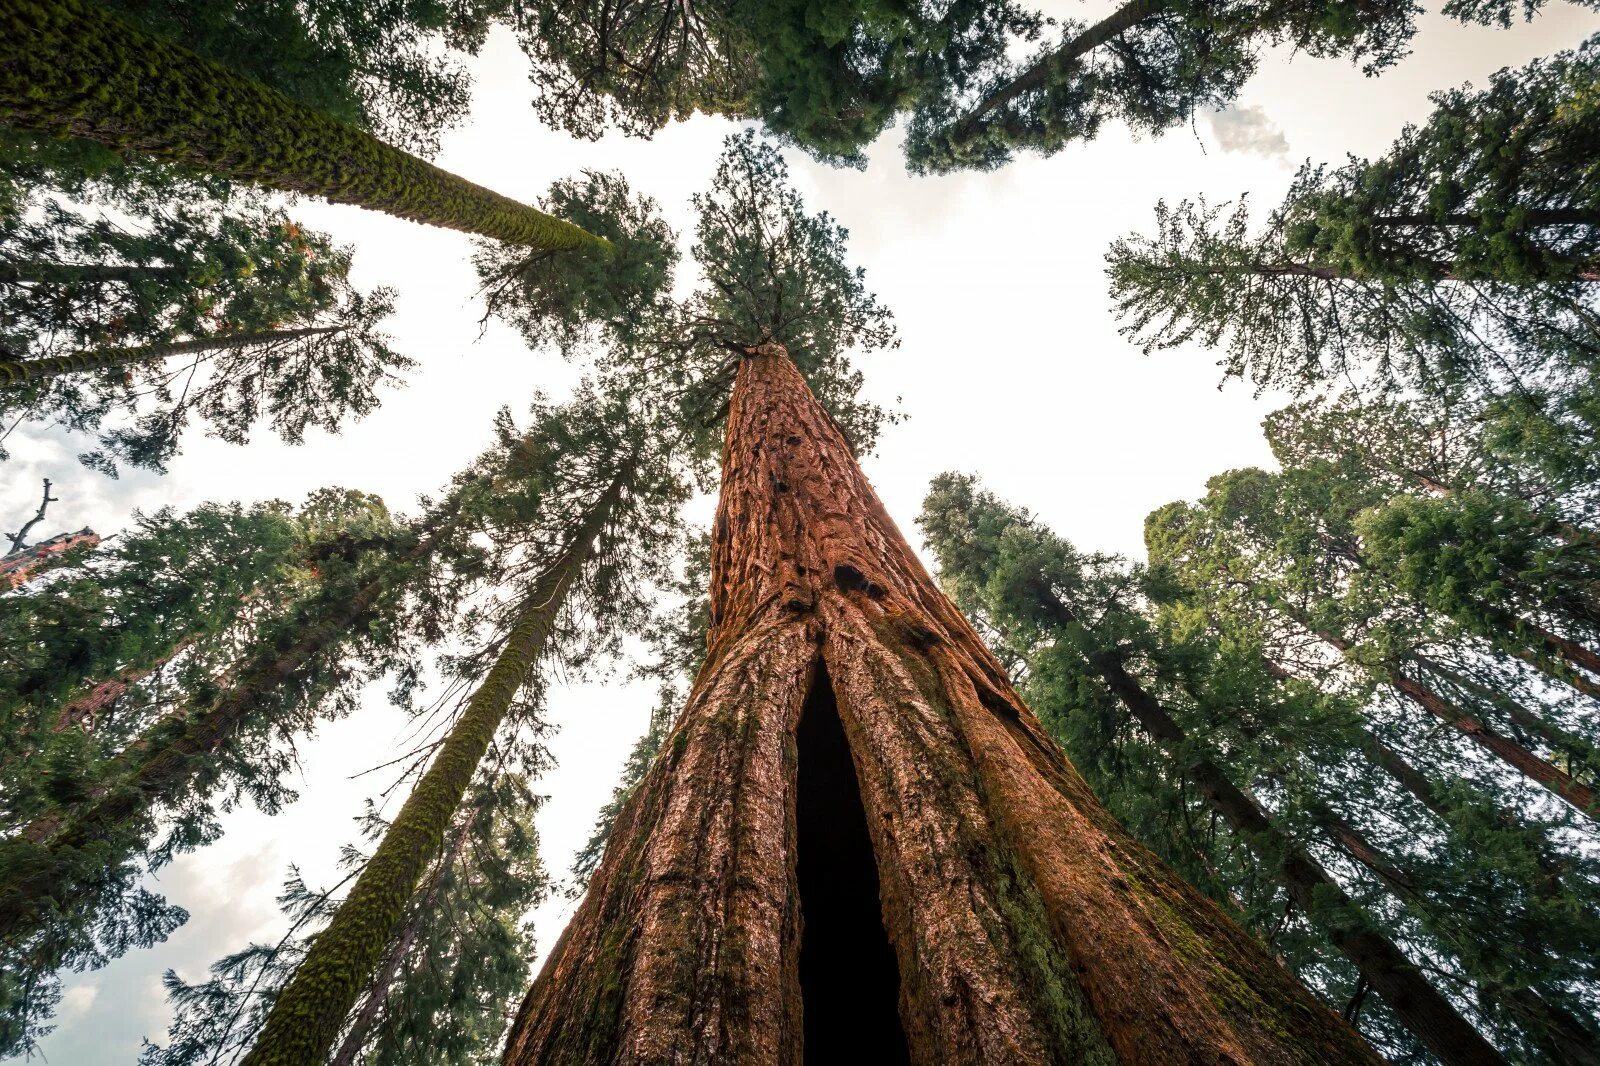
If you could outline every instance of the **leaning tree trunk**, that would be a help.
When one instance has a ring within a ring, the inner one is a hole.
[[[242,181],[382,211],[415,221],[478,234],[514,244],[554,251],[601,240],[575,226],[462,179],[182,47],[132,27],[87,0],[0,0],[0,125],[55,135],[70,135]]]
[[[221,336],[203,337],[188,340],[127,347],[108,347],[74,352],[64,355],[0,362],[0,388],[19,386],[68,374],[156,363],[175,355],[229,350],[282,343],[342,331],[346,326],[334,325]]]
[[[709,656],[664,752],[625,808],[587,895],[528,994],[508,1039],[507,1064],[686,1062],[717,1063],[1376,1063],[1358,1035],[1310,996],[1256,941],[1138,844],[1109,816],[1012,690],[1001,666],[928,576],[876,499],[842,437],[778,345],[764,344],[741,363],[728,419],[722,495],[714,529]]]
[[[583,574],[623,487],[619,480],[591,505],[568,546],[528,589],[525,602],[496,659],[449,732],[429,768],[418,781],[326,929],[318,933],[292,978],[277,997],[243,1066],[300,1066],[325,1060],[363,989],[369,986],[385,951],[395,938],[424,870],[438,853],[447,830],[479,764],[523,685],[528,681],[554,629],[569,592]]]

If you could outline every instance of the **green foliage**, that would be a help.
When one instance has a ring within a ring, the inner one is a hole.
[[[1030,518],[955,474],[935,478],[920,523],[946,587],[1012,667],[1031,703],[1112,811],[1151,847],[1235,912],[1337,1010],[1350,999],[1357,973],[1329,941],[1333,929],[1371,928],[1426,961],[1429,980],[1517,1061],[1558,1062],[1593,1036],[1593,938],[1600,933],[1600,887],[1587,832],[1547,808],[1503,774],[1426,725],[1419,728],[1383,687],[1319,655],[1306,625],[1353,624],[1349,571],[1310,559],[1334,522],[1337,490],[1252,470],[1215,479],[1200,505],[1174,504],[1151,516],[1151,570],[1081,555]],[[1318,856],[1350,899],[1342,903],[1322,893],[1312,916],[1285,898],[1277,844],[1219,826],[1187,775],[1198,759],[1211,759],[1267,809],[1286,839]],[[1171,715],[1184,738],[1179,744],[1148,733],[1113,695],[1105,663],[1120,665]],[[1360,1026],[1381,1050],[1404,1062],[1421,1052],[1390,1006],[1369,997]],[[1398,622],[1378,613],[1362,619],[1370,644],[1357,650],[1357,663],[1400,651]],[[1493,722],[1494,705],[1479,688],[1447,688],[1438,669],[1429,680]],[[1454,646],[1443,653],[1458,665],[1480,651]]]
[[[0,122],[17,129],[80,138],[235,180],[359,205],[410,219],[540,248],[573,249],[595,239],[577,228],[450,174],[232,70],[130,26],[82,0],[43,0],[6,11],[0,24]]]
[[[1593,300],[1600,235],[1600,183],[1592,166],[1594,127],[1587,104],[1600,64],[1599,37],[1574,50],[1494,75],[1484,90],[1458,89],[1436,94],[1428,123],[1406,128],[1387,154],[1376,161],[1356,160],[1334,170],[1306,165],[1260,234],[1250,235],[1244,202],[1231,211],[1203,204],[1158,205],[1156,233],[1116,242],[1108,255],[1112,293],[1126,330],[1150,351],[1187,344],[1226,345],[1225,372],[1266,386],[1305,389],[1358,369],[1381,387],[1537,389],[1586,371],[1600,353]]]
[[[292,222],[283,212],[246,201],[234,207],[206,198],[136,207],[125,204],[122,222],[40,195],[26,201],[35,210],[0,218],[0,345],[4,350],[0,410],[10,419],[51,420],[73,431],[100,431],[100,447],[84,461],[114,475],[117,461],[161,470],[177,451],[183,426],[197,415],[217,437],[242,445],[257,422],[268,421],[283,439],[298,443],[309,426],[331,430],[377,406],[377,388],[412,363],[392,349],[378,325],[391,311],[394,293],[380,289],[366,295],[349,285],[351,252]]]
[[[1480,1027],[1521,1061],[1564,1061],[1563,1047],[1590,1041],[1596,1014],[1586,992],[1594,978],[1591,942],[1600,931],[1600,884],[1591,861],[1593,828],[1571,812],[1554,811],[1537,787],[1488,754],[1481,738],[1501,736],[1581,783],[1595,781],[1593,716],[1577,714],[1573,698],[1552,689],[1537,663],[1507,652],[1519,640],[1519,615],[1500,612],[1494,623],[1465,609],[1463,598],[1482,591],[1484,568],[1503,567],[1529,548],[1529,528],[1476,492],[1441,498],[1414,484],[1408,496],[1327,462],[1315,461],[1274,474],[1247,469],[1213,478],[1199,504],[1172,504],[1152,514],[1146,530],[1153,563],[1165,572],[1171,604],[1232,640],[1253,640],[1289,685],[1343,701],[1361,717],[1342,745],[1286,783],[1308,791],[1305,817],[1345,858],[1398,938],[1425,940],[1438,983],[1467,1004]],[[1343,833],[1330,830],[1329,812],[1379,847],[1384,863],[1363,859]],[[1399,686],[1402,679],[1440,703],[1449,730]],[[1455,541],[1468,528],[1483,544]],[[1441,522],[1457,532],[1435,540]]]
[[[1316,56],[1346,56],[1361,62],[1370,75],[1404,56],[1418,10],[1409,0],[1302,2],[1235,2],[1201,3],[1130,0],[1097,24],[1062,19],[1060,39],[1012,62],[1003,49],[973,77],[946,79],[917,106],[908,130],[907,158],[921,172],[1000,167],[1022,149],[1051,155],[1073,141],[1092,138],[1107,119],[1122,121],[1136,132],[1158,134],[1189,119],[1200,109],[1219,109],[1229,104],[1254,72],[1262,47],[1282,43]],[[1031,26],[1018,44],[1037,36]]]
[[[417,1063],[458,1066],[482,1062],[495,1051],[516,998],[524,991],[534,944],[524,916],[550,891],[532,822],[540,803],[521,773],[507,772],[478,779],[449,831],[449,845],[430,866],[397,935],[385,952],[384,985],[369,988],[342,1038],[337,1061],[383,1066]],[[291,872],[279,901],[291,928],[277,944],[253,944],[214,963],[209,980],[191,985],[170,969],[163,978],[176,1012],[164,1047],[147,1044],[139,1062],[145,1066],[192,1066],[239,1061],[288,978],[303,959],[317,932],[342,903],[337,890],[361,872],[367,856],[347,847],[340,863],[348,872],[341,885],[323,893],[308,890],[296,869]],[[368,842],[380,838],[388,824],[370,810],[361,827]]]
[[[590,345],[612,384],[657,412],[652,416],[701,473],[720,448],[722,414],[740,355],[769,336],[783,344],[819,398],[859,449],[870,449],[887,412],[860,398],[861,378],[848,353],[897,345],[890,315],[864,287],[864,271],[845,262],[846,231],[825,214],[808,215],[778,151],[749,132],[728,136],[709,190],[692,198],[698,220],[691,254],[699,270],[698,284],[686,297],[674,297],[675,240],[650,201],[631,195],[621,176],[588,174],[582,182],[559,186],[551,209],[592,218],[602,231],[622,235],[622,270],[614,276],[601,269],[556,275],[536,262],[524,268],[510,254],[485,247],[477,258],[479,272],[491,292],[491,311],[517,326],[533,342],[557,344],[571,353],[581,345]]]
[[[0,1027],[7,1050],[27,1050],[43,1031],[57,993],[56,970],[104,965],[130,948],[159,942],[187,915],[140,885],[144,872],[216,837],[216,812],[247,798],[270,813],[294,796],[280,778],[293,764],[292,740],[323,716],[347,712],[362,670],[348,667],[346,656],[383,673],[385,653],[405,654],[385,625],[327,633],[326,611],[346,604],[386,559],[396,531],[380,500],[340,489],[313,495],[304,527],[280,504],[248,514],[204,508],[194,520],[130,538],[125,574],[114,558],[104,566],[105,584],[65,573],[31,596],[42,614],[20,611],[4,632],[7,656],[23,661],[41,644],[87,655],[85,685],[122,666],[129,686],[89,729],[54,732],[24,766],[42,787],[18,789],[5,808],[11,834],[0,846],[0,990]],[[36,735],[57,725],[60,707],[55,716],[38,709]],[[317,654],[291,661],[290,650],[310,638]],[[37,624],[64,620],[74,628],[41,635]],[[163,661],[159,641],[190,640]],[[226,585],[253,578],[245,601]],[[195,563],[185,576],[168,572],[175,560]],[[124,587],[133,594],[163,590],[163,599],[123,597]],[[216,590],[185,587],[215,575]],[[244,555],[225,561],[213,553],[242,550]],[[172,629],[185,621],[197,627],[190,635]]]
[[[769,0],[682,5],[653,0],[619,3],[539,4],[519,12],[517,26],[522,46],[534,64],[535,108],[546,123],[590,139],[612,126],[645,137],[668,123],[699,112],[760,119],[768,132],[827,161],[863,166],[863,150],[915,103],[1000,61],[1012,35],[1032,36],[1042,21],[1008,3],[974,0],[934,3],[894,0],[850,4],[835,0]]]

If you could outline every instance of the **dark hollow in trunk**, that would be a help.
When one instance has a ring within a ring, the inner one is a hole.
[[[909,1050],[898,1012],[900,980],[897,961],[882,921],[878,872],[854,765],[826,668],[820,662],[795,733],[798,752],[796,813],[797,829],[797,879],[802,920],[799,966],[803,1016],[803,1063],[807,1066],[825,1066],[852,1061],[869,1062],[879,1066],[909,1065]]]

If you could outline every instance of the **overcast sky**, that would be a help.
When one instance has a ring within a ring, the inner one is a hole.
[[[949,468],[977,473],[1003,497],[1032,509],[1081,548],[1141,555],[1142,518],[1161,503],[1198,494],[1213,473],[1270,460],[1258,423],[1275,404],[1236,382],[1221,389],[1214,356],[1199,349],[1146,358],[1119,336],[1107,302],[1102,256],[1113,238],[1150,227],[1154,202],[1204,196],[1216,203],[1248,193],[1262,212],[1278,202],[1299,163],[1381,153],[1404,123],[1426,117],[1428,94],[1575,44],[1600,28],[1600,16],[1556,1],[1536,22],[1504,32],[1425,17],[1411,58],[1376,80],[1341,62],[1273,52],[1232,109],[1155,140],[1136,141],[1118,126],[1046,160],[1026,158],[997,173],[919,179],[904,172],[894,130],[875,147],[866,171],[829,169],[787,152],[808,207],[828,210],[850,230],[850,256],[897,319],[901,348],[862,360],[870,395],[910,416],[886,432],[864,468],[908,536],[930,477]],[[41,476],[56,482],[48,533],[89,525],[104,533],[122,528],[133,508],[190,507],[204,500],[298,499],[330,484],[375,492],[404,513],[486,446],[492,414],[507,403],[521,414],[536,388],[559,396],[579,373],[549,352],[530,352],[510,329],[492,323],[481,339],[469,238],[345,207],[305,203],[293,210],[302,221],[356,247],[354,283],[399,289],[399,308],[388,329],[419,366],[365,421],[290,449],[264,433],[246,449],[191,434],[167,477],[130,473],[114,483],[75,464],[84,442],[20,430],[8,440],[14,458],[0,470],[0,527],[34,510]],[[169,966],[196,980],[213,960],[254,940],[276,940],[284,927],[272,899],[291,860],[323,885],[373,783],[351,775],[395,755],[403,725],[375,684],[358,711],[305,743],[299,802],[274,819],[249,809],[226,816],[223,840],[164,869],[158,888],[193,915],[165,944],[69,980],[57,1031],[42,1046],[56,1066],[132,1063],[144,1036],[162,1042],[169,1016],[159,977]],[[680,234],[692,229],[687,197],[707,184],[729,121],[700,118],[643,141],[614,136],[589,144],[540,128],[530,111],[526,64],[509,35],[497,32],[476,62],[472,119],[445,138],[439,165],[525,202],[579,168],[621,169],[636,189],[656,197]],[[558,687],[549,698],[558,766],[539,786],[550,797],[539,819],[547,865],[564,875],[646,719],[654,691],[618,682]],[[557,898],[535,914],[541,948],[553,943],[574,904]],[[1110,5],[1051,5],[1088,18]]]

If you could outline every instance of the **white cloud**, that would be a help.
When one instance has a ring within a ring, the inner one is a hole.
[[[1207,118],[1212,133],[1224,153],[1251,153],[1273,158],[1285,157],[1290,146],[1283,132],[1267,115],[1260,105],[1234,106],[1208,114]]]
[[[99,984],[94,982],[87,982],[66,989],[61,998],[59,1013],[59,1022],[64,1023],[70,1022],[86,1014],[93,1006],[99,994]]]

